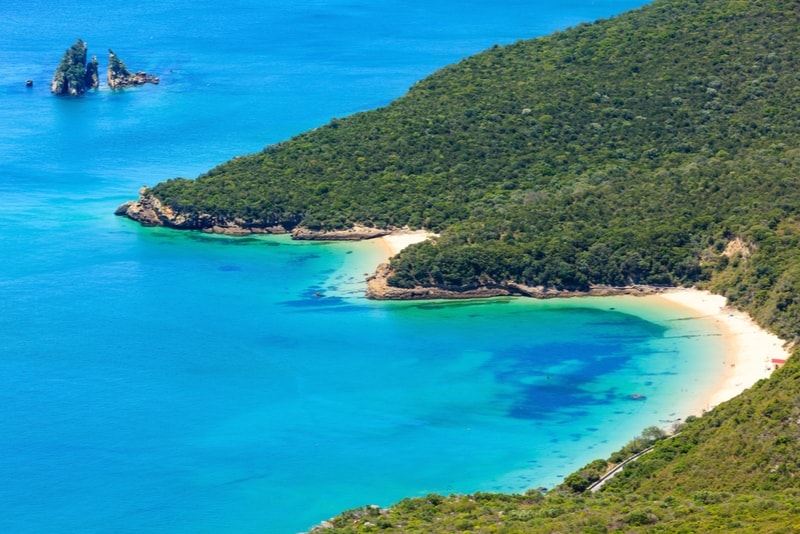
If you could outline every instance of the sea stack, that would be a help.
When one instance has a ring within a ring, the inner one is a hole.
[[[78,39],[64,54],[60,63],[55,72],[51,85],[51,93],[58,95],[65,95],[78,96],[84,93],[87,88],[97,88],[98,84],[96,80],[97,63],[95,58],[87,70],[86,60],[88,47],[83,40]],[[94,68],[94,77],[91,73]]]
[[[86,69],[85,77],[84,78],[86,87],[90,88],[95,89],[99,88],[99,70],[97,57],[93,56],[91,61],[87,64]]]
[[[159,78],[141,71],[135,73],[131,73],[123,62],[113,51],[109,49],[109,57],[107,73],[107,78],[108,84],[111,89],[116,89],[148,83],[159,84]]]

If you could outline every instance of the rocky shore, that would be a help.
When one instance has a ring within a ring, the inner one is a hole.
[[[192,212],[182,212],[162,203],[158,198],[149,193],[147,187],[139,190],[140,196],[138,200],[126,202],[119,206],[115,211],[115,215],[126,217],[138,222],[144,226],[160,226],[177,229],[204,231],[202,232],[236,236],[244,236],[252,234],[286,234],[290,231],[285,225],[277,221],[249,220],[238,218],[229,219],[209,214]]]
[[[351,228],[340,230],[330,230],[326,231],[314,230],[302,227],[297,227],[292,230],[292,238],[298,240],[352,241],[371,239],[385,236],[390,234],[392,230],[386,229],[378,229],[357,225]]]
[[[638,285],[624,286],[618,287],[597,285],[591,287],[587,290],[561,290],[539,286],[533,287],[511,282],[504,282],[496,284],[464,289],[453,289],[434,287],[397,288],[388,285],[388,279],[392,274],[391,267],[387,262],[378,266],[376,273],[368,278],[366,294],[367,298],[375,300],[415,300],[438,299],[465,299],[507,296],[523,296],[542,299],[587,296],[633,295],[641,296],[661,293],[669,288]]]
[[[299,217],[287,221],[255,219],[247,220],[240,218],[227,218],[210,214],[178,211],[163,203],[156,197],[149,193],[147,188],[141,188],[139,200],[126,202],[115,210],[116,215],[129,218],[145,226],[162,226],[175,229],[190,230],[233,236],[245,236],[253,234],[291,234],[293,239],[302,240],[349,241],[370,239],[388,235],[392,229],[380,229],[360,226],[339,230],[315,230],[298,226]]]
[[[298,225],[300,218],[287,221],[234,218],[230,219],[210,214],[178,211],[164,204],[145,187],[139,191],[139,200],[126,202],[116,208],[115,215],[127,217],[145,226],[158,226],[232,236],[245,236],[255,234],[289,234],[296,240],[337,241],[356,241],[391,236],[393,229],[380,229],[362,226],[338,230],[314,230]],[[597,285],[585,290],[560,290],[551,288],[527,286],[513,282],[505,282],[468,288],[451,288],[430,286],[409,288],[399,288],[388,285],[388,280],[392,273],[390,263],[382,263],[367,280],[366,297],[375,300],[465,299],[507,296],[524,296],[536,298],[558,298],[583,296],[636,295],[641,296],[661,293],[669,288],[638,285],[617,287]]]

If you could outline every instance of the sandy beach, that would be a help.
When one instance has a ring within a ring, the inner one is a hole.
[[[424,230],[399,230],[377,239],[386,252],[386,262],[391,257],[397,254],[409,245],[421,242],[435,235]]]
[[[719,388],[699,405],[698,414],[736,396],[763,378],[768,378],[775,367],[772,359],[788,359],[789,353],[784,347],[784,341],[761,328],[745,313],[727,307],[725,297],[694,289],[675,289],[664,293],[644,298],[661,299],[682,306],[699,318],[712,318],[719,323],[727,333],[726,339],[731,358],[726,358],[730,365]]]

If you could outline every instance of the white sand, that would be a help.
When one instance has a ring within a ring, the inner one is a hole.
[[[382,245],[386,251],[387,255],[386,259],[397,254],[409,245],[421,242],[435,235],[424,230],[410,231],[412,230],[398,230],[386,236],[378,238]]]
[[[725,359],[732,362],[720,387],[704,404],[703,408],[709,409],[736,396],[763,378],[768,378],[775,367],[771,359],[786,359],[790,356],[784,342],[776,336],[762,329],[745,313],[727,307],[725,297],[694,289],[676,289],[653,297],[663,299],[682,306],[693,312],[698,317],[709,317],[719,322],[728,333],[726,337],[731,357]]]

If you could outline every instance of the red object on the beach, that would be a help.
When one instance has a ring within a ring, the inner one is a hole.
[[[774,358],[771,360],[773,364],[775,364],[782,365],[786,363],[786,361],[787,360],[783,359]]]

